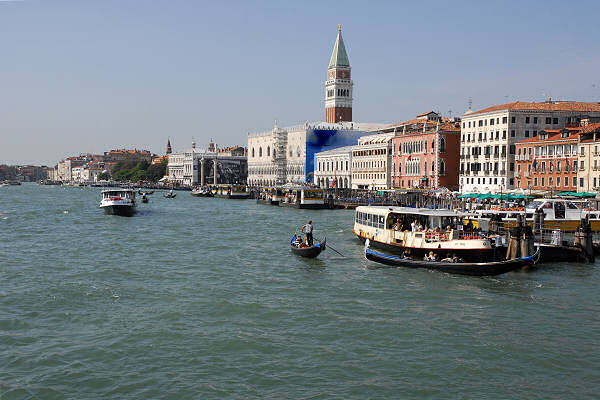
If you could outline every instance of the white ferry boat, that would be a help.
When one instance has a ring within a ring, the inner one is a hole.
[[[283,187],[283,199],[279,201],[279,206],[307,209],[320,209],[329,208],[329,205],[326,200],[325,196],[325,192],[323,189],[310,186],[299,186],[295,187]]]
[[[353,232],[362,242],[369,238],[371,246],[388,250],[398,253],[409,252],[411,257],[421,257],[432,252],[440,258],[456,255],[466,261],[490,261],[504,254],[496,254],[490,240],[475,233],[463,231],[462,226],[464,214],[450,210],[438,210],[404,207],[366,206],[358,206],[355,211],[355,220]]]
[[[105,190],[101,192],[102,196],[99,208],[104,209],[105,214],[125,216],[132,216],[136,211],[136,194],[135,190],[129,189],[124,189],[119,189]]]
[[[490,219],[495,217],[501,219],[505,228],[515,227],[517,216],[524,214],[528,225],[533,227],[534,221],[534,215],[537,210],[542,210],[544,213],[544,224],[543,229],[552,230],[558,229],[564,232],[575,232],[582,218],[589,216],[592,231],[596,232],[600,231],[600,211],[589,208],[583,203],[577,203],[569,200],[559,199],[535,199],[529,203],[526,207],[510,208],[495,207],[488,210],[478,210],[473,212],[476,216],[473,221],[473,225],[487,232]]]

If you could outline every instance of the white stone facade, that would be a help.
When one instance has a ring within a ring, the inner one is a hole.
[[[276,126],[270,131],[248,135],[248,184],[252,186],[269,186],[282,185],[288,183],[303,183],[305,179],[306,139],[308,125],[302,125],[283,129]]]
[[[358,139],[358,145],[353,148],[352,153],[352,189],[368,189],[372,190],[381,189],[388,189],[392,187],[391,178],[392,148],[392,138],[396,135],[393,133],[382,133],[362,137]]]
[[[336,188],[352,188],[352,151],[355,146],[347,146],[336,149],[317,153],[315,157],[316,161],[315,168],[315,184],[322,188],[328,188],[332,186]]]

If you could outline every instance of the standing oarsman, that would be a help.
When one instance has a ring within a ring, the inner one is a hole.
[[[302,226],[302,232],[305,232],[306,234],[307,239],[308,243],[309,246],[313,246],[313,229],[312,220],[309,220],[308,223]]]

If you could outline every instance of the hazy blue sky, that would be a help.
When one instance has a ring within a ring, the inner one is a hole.
[[[276,118],[282,126],[324,119],[324,81],[339,22],[352,66],[354,85],[354,120],[365,122],[398,122],[430,109],[461,116],[471,96],[474,109],[514,100],[539,101],[544,98],[600,101],[600,1],[437,2],[305,1],[95,1],[0,1],[0,163],[54,163],[67,156],[116,148],[141,148],[162,154],[169,136],[176,151],[189,147],[193,136],[201,147],[212,138],[220,145],[246,144],[246,133],[271,129]]]

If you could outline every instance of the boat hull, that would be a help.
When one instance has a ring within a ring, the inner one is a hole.
[[[444,253],[437,256],[445,257],[449,253],[470,262],[482,262],[493,261],[505,256],[505,249],[503,250],[493,248],[487,249],[461,249],[457,248],[451,249],[443,249],[437,250],[434,248],[425,248],[407,247],[396,245],[392,245],[371,239],[370,242],[370,247],[371,247],[383,250],[396,254],[402,254],[408,249],[414,257],[423,257],[431,251]],[[355,234],[356,237],[364,243],[367,239]]]
[[[293,243],[297,237],[294,235],[290,243],[291,251],[295,254],[301,257],[308,258],[316,258],[320,253],[326,249],[326,238],[322,241],[317,243],[312,247],[300,248],[294,246]]]
[[[106,215],[110,215],[125,216],[129,217],[134,215],[136,212],[136,208],[135,206],[123,205],[107,205],[109,206],[105,206],[101,207]]]
[[[384,254],[367,248],[365,250],[365,257],[369,260],[386,265],[413,268],[422,268],[460,275],[479,276],[493,276],[502,274],[520,269],[524,267],[533,265],[534,261],[533,257],[527,257],[511,260],[481,263],[459,263],[437,262],[432,262],[404,259],[397,256]]]

